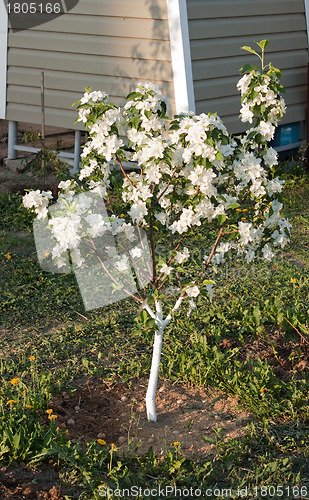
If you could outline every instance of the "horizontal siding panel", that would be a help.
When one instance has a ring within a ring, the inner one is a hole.
[[[145,81],[145,79],[140,79],[135,81],[129,78],[105,76],[101,76],[93,74],[83,74],[60,71],[48,70],[44,72],[45,82],[45,88],[54,90],[67,89],[82,94],[86,86],[90,86],[94,90],[102,90],[111,96],[111,101],[115,96],[124,99],[126,95],[134,89],[139,81]],[[16,67],[10,67],[8,74],[8,84],[19,85],[21,81],[25,86],[39,88],[40,86],[41,70],[37,69],[33,69]],[[173,85],[168,82],[157,81],[161,91],[167,97],[173,100]]]
[[[104,0],[80,0],[71,12],[75,14],[81,14],[105,16],[117,16],[121,17],[166,20],[167,16],[166,0],[154,0],[146,2],[138,0],[118,0],[113,2]]]
[[[37,26],[32,30],[43,32],[48,30],[49,32],[87,34],[109,36],[150,39],[157,40],[169,40],[169,33],[168,22],[149,19],[136,19],[120,17],[110,17],[100,16],[80,15],[66,14],[51,20],[47,23]],[[34,23],[36,15],[26,14],[21,18],[16,20],[15,27],[22,29],[26,22],[30,22]],[[29,21],[27,19],[29,16]]]
[[[236,85],[241,75],[237,76],[230,76],[223,78],[219,78],[196,81],[194,85],[195,97],[196,101],[219,98],[223,96],[238,95],[240,101],[240,93],[236,90]],[[307,84],[307,67],[295,68],[285,71],[281,80],[282,83],[288,93],[290,87],[303,86]]]
[[[202,106],[204,110],[203,112],[217,112],[219,116],[223,117],[228,114],[239,115],[240,107],[240,101],[239,96],[229,96],[216,99],[206,99],[197,103],[198,107]],[[286,102],[287,106],[287,115],[289,112],[289,106],[296,104],[300,104],[306,101],[306,86],[303,87],[291,88],[289,92],[288,92],[283,96]]]
[[[281,120],[280,124],[286,124],[306,120],[306,116],[305,107],[301,104],[297,104],[289,107],[289,111],[288,114],[284,115],[283,119]],[[234,134],[241,133],[247,130],[246,124],[242,123],[237,117],[239,113],[235,115],[230,115],[222,117],[224,125],[226,126],[229,133]],[[203,112],[207,113],[206,112],[203,107],[199,102],[197,105],[197,113],[199,114]]]
[[[40,88],[27,87],[19,85],[8,85],[7,92],[7,97],[9,102],[22,103],[34,106],[40,106],[41,99],[40,92]],[[64,91],[57,91],[45,89],[44,96],[45,102],[45,106],[48,108],[64,109],[68,108],[68,103],[70,103],[70,108],[72,108],[73,103],[77,102],[81,96],[81,94],[72,92]]]
[[[289,15],[278,15],[266,17],[261,16],[231,19],[233,18],[227,18],[206,20],[202,19],[189,21],[189,31],[191,40],[199,39],[222,38],[237,36],[243,37],[249,35],[253,35],[257,36],[261,39],[265,34],[272,33],[279,33],[295,31],[306,30],[306,23],[305,16],[301,14],[293,14]]]
[[[82,96],[84,92],[77,92],[58,90],[52,90],[45,87],[44,98],[46,107],[60,109],[71,109],[74,103],[78,101]],[[28,87],[20,85],[10,85],[9,83],[7,90],[7,97],[9,102],[23,103],[35,106],[40,106],[41,100],[41,93],[40,88]],[[121,96],[110,95],[110,101],[119,106],[125,104],[125,95]],[[105,90],[101,86],[95,89],[98,90]]]
[[[140,40],[130,38],[101,36],[97,36],[89,34],[85,35],[81,38],[78,34],[50,32],[43,32],[28,30],[14,33],[10,29],[8,44],[10,48],[37,49],[43,50],[48,52],[53,51],[57,52],[76,53],[78,48],[78,54],[99,55],[128,58],[157,60],[162,61],[171,61],[170,41]]]
[[[197,19],[224,18],[232,17],[253,16],[263,15],[268,16],[274,14],[280,13],[284,14],[289,13],[295,13],[304,12],[304,0],[274,0],[268,1],[262,0],[258,1],[246,0],[239,0],[235,1],[227,0],[214,0],[210,1],[200,0],[187,0],[188,20]]]
[[[139,79],[145,76],[149,79],[168,81],[172,81],[173,79],[171,63],[167,62],[148,61],[130,60],[123,58],[115,58],[104,56],[89,56],[85,61],[81,62],[81,58],[79,54],[69,54],[57,52],[47,52],[39,50],[26,50],[14,48],[10,48],[8,52],[8,65],[32,68],[38,68],[42,70],[47,70],[68,71],[78,73],[82,70],[86,74],[106,75],[135,78]]]
[[[41,121],[40,88],[28,87],[8,84],[7,93],[8,104],[7,108],[8,112],[7,117],[8,120],[13,120],[39,124]],[[56,91],[45,89],[45,110],[46,124],[52,126],[59,126],[83,130],[84,124],[73,124],[79,114],[71,105],[82,97],[82,92]],[[118,97],[114,96],[110,96],[110,101],[119,106],[124,105],[125,101],[125,96]],[[175,103],[171,100],[172,113],[174,113]],[[101,85],[96,88],[104,90]]]
[[[291,123],[299,121],[305,121],[306,119],[306,107],[303,103],[299,104],[299,103],[294,105],[290,105],[288,111],[280,123],[283,124],[287,123]]]
[[[248,61],[248,56],[235,57],[198,61],[193,62],[192,67],[194,81],[212,78],[223,77],[228,75],[239,74],[238,71],[246,62],[255,62],[255,60],[252,61],[253,56],[252,55]],[[292,52],[269,54],[268,57],[272,61],[273,65],[278,67],[282,70],[287,69],[307,66],[308,58],[307,51],[292,51]]]
[[[241,46],[248,45],[254,48],[254,46],[258,48],[255,43],[256,37],[252,36],[249,36],[245,38],[236,36],[238,37],[226,38],[205,39],[192,40],[190,45],[191,53],[191,57],[193,61],[197,60],[218,58],[232,56],[245,53],[241,50]],[[269,40],[270,44],[268,48],[273,52],[287,51],[304,49],[307,50],[307,36],[305,31],[299,31],[288,37],[283,32],[275,35],[268,35],[267,38]],[[271,60],[271,55],[267,52],[267,60]]]
[[[282,83],[286,89],[285,99],[289,107],[282,123],[305,120],[307,79],[308,48],[304,0],[250,0],[187,0],[193,76],[197,112],[218,112],[233,132],[239,132],[247,128],[237,118],[240,107],[240,96],[235,87],[240,77],[239,70],[245,63],[258,64],[256,57],[240,49],[244,45],[254,46],[256,40],[267,39],[271,42],[266,53],[266,60],[282,70]]]
[[[20,121],[30,123],[39,124],[40,122],[41,111],[39,106],[35,107],[30,105],[9,102],[7,106],[7,120]],[[84,130],[83,124],[74,124],[76,117],[76,113],[74,110],[70,111],[70,110],[53,109],[45,108],[45,121],[47,126],[53,126],[57,127],[61,126],[63,128]]]
[[[84,123],[74,123],[77,116],[76,111],[51,108],[46,107],[45,112],[45,120],[46,126],[50,126],[80,130],[85,130]],[[7,115],[6,119],[9,120],[37,124],[41,124],[41,110],[40,106],[34,106],[20,103],[8,102],[7,107]]]

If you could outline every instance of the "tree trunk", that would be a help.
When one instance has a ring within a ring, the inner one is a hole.
[[[157,384],[159,371],[161,354],[161,350],[163,338],[163,332],[164,328],[162,324],[157,331],[155,331],[151,369],[148,386],[146,397],[146,406],[147,416],[148,420],[155,421],[157,420],[155,401],[156,388]]]
[[[153,348],[153,352],[150,376],[146,396],[146,408],[148,420],[156,421],[157,419],[155,404],[155,397],[159,371],[164,328],[168,325],[172,318],[172,314],[179,309],[179,308],[184,298],[181,294],[173,308],[163,321],[162,305],[160,300],[155,301],[156,311],[156,315],[147,304],[145,308],[151,317],[155,319],[156,327]]]

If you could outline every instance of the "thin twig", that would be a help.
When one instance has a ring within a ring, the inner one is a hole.
[[[103,262],[95,247],[93,240],[92,242],[93,247],[96,256],[104,270],[116,286],[120,285],[119,284],[115,279],[109,272]],[[139,299],[125,288],[123,288],[123,291],[128,295],[133,298],[140,303],[144,302],[143,301],[143,299],[141,295],[137,289],[137,292],[140,297]]]
[[[83,315],[78,312],[78,311],[75,310],[73,311],[84,319],[88,321],[89,321],[89,319]]]
[[[285,316],[284,318],[295,331],[299,334],[303,341],[309,345],[309,342],[308,341],[300,332]]]
[[[134,187],[134,185],[132,181],[125,172],[120,159],[118,155],[117,154],[115,155],[120,167],[122,172],[131,185]]]
[[[167,186],[164,189],[158,197],[157,200],[158,202],[163,195],[164,195],[171,183],[171,181],[177,170],[177,166],[176,168],[173,172],[169,181],[168,182]]]

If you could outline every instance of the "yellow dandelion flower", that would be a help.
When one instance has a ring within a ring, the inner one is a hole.
[[[178,441],[177,441],[173,443],[175,447],[176,447],[180,446],[180,442]]]
[[[124,216],[124,214],[121,214],[120,217],[123,218]]]
[[[290,283],[295,283],[296,281],[296,279],[292,278],[290,279]]]
[[[51,414],[53,413],[53,409],[49,409],[45,411],[47,412],[46,413],[50,415]]]
[[[48,416],[48,419],[53,420],[58,418],[58,416],[54,414],[52,414]]]
[[[243,208],[243,212],[245,212],[249,210],[245,208],[244,210]]]
[[[20,380],[20,378],[16,378],[18,377],[11,379],[11,384],[13,385],[17,384]]]
[[[27,404],[24,406],[28,409],[30,409],[35,408],[31,405]]]
[[[47,252],[44,254],[46,258],[48,258],[50,254],[51,253]]]
[[[8,399],[7,404],[13,405],[12,404],[16,403],[15,400],[9,400]]]
[[[264,392],[268,390],[267,388],[262,388],[261,387],[260,392]]]
[[[241,220],[246,220],[246,217],[242,217]]]
[[[236,208],[236,211],[241,212],[242,210],[240,208]]]
[[[35,355],[34,357],[33,355],[29,357],[30,362],[31,361],[34,361],[35,359]]]
[[[117,451],[118,449],[114,443],[111,443],[111,450],[113,451]]]
[[[6,257],[7,257],[8,260],[11,259],[11,253],[9,253],[11,252],[7,253]]]
[[[106,441],[102,439],[97,439],[98,444],[100,444],[102,446],[106,445]]]

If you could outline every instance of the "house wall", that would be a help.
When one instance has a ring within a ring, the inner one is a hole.
[[[2,1],[0,4],[0,119],[5,119],[6,109],[6,82],[7,70],[6,72],[7,64],[7,53],[8,23],[8,19],[5,5]]]
[[[239,69],[246,63],[254,64],[258,62],[254,55],[242,51],[240,47],[244,45],[254,46],[254,41],[267,39],[271,42],[267,49],[266,60],[282,70],[282,83],[286,89],[285,99],[289,109],[281,123],[288,123],[305,120],[308,49],[304,0],[187,0],[187,4],[194,88],[197,113],[218,112],[230,131],[234,133],[243,131],[246,127],[238,119],[240,104],[240,97],[235,86],[240,76]]]
[[[72,106],[81,96],[86,86],[107,92],[113,102],[122,103],[125,97],[136,85],[139,81],[151,81],[156,82],[173,103],[174,98],[173,77],[166,0],[123,0],[119,1],[97,0],[79,0],[77,6],[66,14],[37,27],[13,33],[10,29],[8,38],[7,105],[7,119],[40,124],[40,73],[44,71],[45,85],[46,125],[83,129],[81,124],[73,125],[77,115]]]

